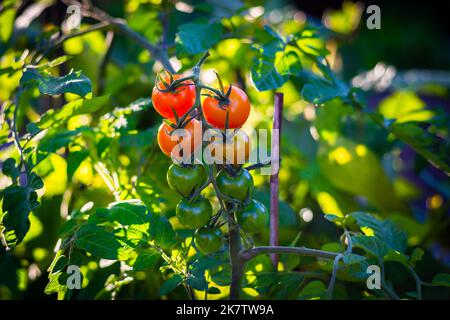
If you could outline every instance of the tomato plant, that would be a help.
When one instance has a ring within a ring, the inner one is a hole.
[[[323,10],[322,20],[312,15],[324,2],[289,6],[260,1],[140,1],[113,2],[64,0],[38,2],[7,0],[0,7],[0,299],[231,299],[352,299],[441,299],[450,297],[448,239],[449,176],[448,75],[440,70],[450,69],[446,35],[417,18],[413,24],[393,6],[382,10],[387,22],[380,31],[365,28],[363,3],[345,2],[341,9]],[[369,270],[379,270],[378,286],[368,286]],[[79,287],[73,287],[67,280],[74,270],[79,273]],[[82,24],[70,12],[77,7]],[[411,37],[404,37],[404,25],[408,25]]]

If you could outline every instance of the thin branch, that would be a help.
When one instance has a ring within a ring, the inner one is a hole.
[[[256,247],[246,250],[242,251],[240,255],[243,261],[247,261],[259,255],[264,254],[276,253],[280,254],[284,253],[293,254],[323,258],[334,259],[339,253],[308,248],[304,247],[298,247],[276,246],[259,246],[261,247]]]
[[[336,281],[338,268],[339,268],[339,261],[344,257],[342,256],[344,255],[340,254],[335,257],[333,265],[332,274],[330,279],[328,288],[327,293],[328,295],[328,299],[332,299],[334,289]]]
[[[410,265],[407,269],[414,279],[416,283],[417,296],[417,300],[422,300],[422,285],[423,283],[415,271]]]
[[[19,88],[14,98],[14,107],[15,107],[13,115],[12,124],[12,134],[14,138],[14,142],[19,152],[21,163],[24,167],[27,173],[28,173],[28,165],[24,156],[24,151],[21,145],[20,140],[19,133],[17,127],[18,116],[19,106],[19,102],[21,91],[21,89]]]
[[[381,285],[381,290],[386,297],[392,300],[400,300],[399,296],[390,288],[383,282]]]
[[[105,22],[101,22],[91,26],[88,28],[74,32],[69,34],[63,35],[55,39],[51,38],[44,49],[38,50],[42,53],[35,57],[35,64],[37,64],[51,51],[58,48],[66,41],[73,38],[85,35],[86,34],[97,31],[107,29],[112,27],[111,23]],[[54,35],[57,36],[57,34]]]
[[[102,21],[89,27],[85,29],[81,30],[68,34],[64,35],[60,37],[52,44],[51,45],[52,49],[60,46],[66,41],[73,38],[77,37],[82,36],[89,33],[106,29],[110,29],[112,26],[109,22],[105,21]]]
[[[270,166],[271,164],[271,162],[269,161],[265,163],[256,163],[252,165],[250,165],[246,167],[244,168],[249,171],[258,169],[263,167]]]
[[[114,40],[114,32],[112,31],[108,31],[108,32],[105,39],[106,51],[100,63],[98,74],[98,88],[97,93],[99,96],[102,95],[103,91],[104,91],[105,83],[106,69],[112,53],[112,51]]]
[[[170,73],[176,73],[167,55],[166,50],[150,43],[145,37],[131,29],[127,24],[126,20],[112,17],[105,12],[94,6],[88,1],[81,2],[70,0],[62,0],[67,5],[77,5],[80,7],[82,15],[113,26],[117,31],[133,40],[139,45],[150,52],[154,59],[159,61]]]
[[[122,20],[114,19],[110,21],[114,26],[116,26],[120,33],[127,36],[133,40],[142,47],[146,49],[150,52],[154,59],[159,61],[169,72],[174,73],[176,72],[168,58],[167,53],[160,48],[152,44],[143,36],[129,28],[127,24]]]
[[[385,276],[385,270],[383,260],[382,258],[378,258],[378,262],[380,266],[381,272],[381,290],[386,297],[392,300],[398,300],[400,299],[393,289],[387,286]]]

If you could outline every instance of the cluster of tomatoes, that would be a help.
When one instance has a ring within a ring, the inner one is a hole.
[[[214,215],[212,206],[209,200],[199,193],[214,180],[219,191],[226,210],[234,215],[240,227],[248,233],[255,233],[266,227],[269,217],[268,211],[262,203],[251,199],[254,186],[253,179],[249,171],[243,168],[241,163],[238,163],[237,155],[243,154],[246,161],[250,150],[249,137],[240,129],[247,119],[250,112],[250,102],[244,91],[237,87],[229,85],[226,89],[221,85],[220,90],[208,88],[213,94],[207,94],[202,103],[197,95],[201,91],[196,89],[196,85],[191,79],[166,73],[156,84],[153,90],[152,97],[153,106],[158,113],[165,118],[158,131],[158,143],[163,153],[174,158],[173,151],[177,144],[183,144],[193,150],[203,147],[202,139],[194,135],[206,127],[222,131],[224,139],[214,141],[216,149],[221,149],[223,158],[221,163],[216,165],[217,170],[207,171],[205,164],[189,164],[177,161],[169,167],[167,174],[167,179],[169,186],[184,198],[177,204],[176,214],[180,223],[189,229],[196,229],[194,240],[195,245],[202,253],[207,254],[215,252],[221,248],[223,236],[219,226],[219,217],[223,210]],[[185,128],[183,136],[174,136],[174,129]],[[233,129],[231,135],[227,135],[228,129]],[[204,119],[206,123],[202,123],[200,119]]]

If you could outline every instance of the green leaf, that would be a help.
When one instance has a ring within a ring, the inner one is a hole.
[[[432,282],[434,285],[441,286],[450,287],[450,274],[445,273],[441,273],[439,274],[438,274],[434,277]]]
[[[381,259],[387,254],[389,249],[385,243],[381,241],[378,238],[371,236],[360,235],[358,236],[351,237],[352,241],[354,247],[358,247],[364,250],[369,254]]]
[[[14,27],[14,21],[16,14],[16,9],[12,7],[7,8],[6,6],[0,13],[0,43],[4,44],[8,42],[12,34]],[[4,53],[0,53],[1,56]]]
[[[150,229],[150,235],[157,245],[164,249],[169,249],[173,247],[177,242],[176,238],[176,234],[167,218],[162,216],[151,216]]]
[[[111,219],[118,221],[122,225],[126,226],[131,225],[138,225],[145,224],[150,222],[150,216],[147,209],[144,205],[135,204],[127,202],[118,202],[120,203],[115,203],[111,206],[109,208],[111,212]]]
[[[424,250],[420,248],[415,248],[411,254],[410,261],[410,263],[414,264],[415,263],[421,260],[424,254]]]
[[[300,59],[298,55],[295,51],[289,51],[285,53],[284,53],[280,60],[277,62],[276,67],[277,72],[282,75],[297,75],[301,72],[302,68],[302,65]]]
[[[154,267],[160,259],[160,255],[156,249],[150,248],[144,251],[140,252],[136,260],[133,265],[133,272],[142,271],[146,269]]]
[[[302,65],[298,54],[294,51],[287,51],[284,39],[273,29],[266,25],[263,31],[259,32],[257,36],[262,43],[262,45],[254,48],[258,51],[256,56],[253,61],[251,70],[252,80],[256,88],[260,91],[275,89],[279,88],[287,81],[288,81],[291,75],[298,76],[302,69]]]
[[[254,58],[251,70],[251,74],[252,80],[256,88],[260,91],[275,89],[281,87],[289,78],[289,74],[281,74],[277,71],[275,62],[277,53],[284,50],[285,46],[282,40],[268,32],[266,33],[270,35],[270,41],[257,48],[258,52],[257,56]],[[286,70],[286,63],[281,65],[281,69]],[[294,66],[290,66],[287,69],[288,72]]]
[[[116,239],[126,247],[136,248],[142,245],[147,245],[148,241],[149,241],[147,233],[141,229],[138,225],[133,225],[126,228],[122,228],[114,230],[114,235]]]
[[[38,68],[41,69],[49,69],[57,66],[67,62],[70,58],[71,57],[63,55],[65,56],[61,56],[55,59],[38,65]]]
[[[340,217],[336,215],[332,214],[324,214],[324,218],[332,222],[341,224],[342,226],[344,222],[344,217]]]
[[[386,243],[389,247],[403,254],[407,246],[407,234],[399,229],[396,225],[389,220],[381,221],[376,218],[372,215],[368,213],[364,212],[353,212],[347,216],[349,216],[355,219],[357,223],[361,228],[364,233],[368,235],[373,235],[381,241]]]
[[[90,79],[85,76],[81,71],[73,72],[61,77],[50,76],[50,74],[42,73],[35,69],[27,69],[23,74],[20,83],[23,87],[24,86],[30,83],[37,83],[39,90],[41,94],[57,95],[65,93],[72,93],[83,97],[92,91],[92,85]]]
[[[41,131],[39,127],[34,123],[31,122],[27,124],[26,127],[27,132],[31,134],[31,135],[35,135],[39,132]]]
[[[2,223],[4,227],[3,233],[8,247],[13,247],[22,242],[30,227],[29,213],[40,205],[37,199],[37,194],[29,187],[13,186],[8,187],[0,192],[0,199],[3,199],[2,207],[3,215]]]
[[[159,295],[162,296],[163,296],[171,292],[183,282],[183,278],[178,274],[174,274],[174,275],[162,284],[159,290]]]
[[[330,82],[324,79],[315,79],[306,84],[305,84],[301,92],[303,99],[312,103],[317,104],[322,104],[333,99],[338,98],[346,98],[349,92],[349,88],[342,82]]]
[[[81,164],[87,157],[89,155],[89,151],[87,150],[80,150],[82,151],[78,151],[70,152],[67,158],[67,177],[69,181],[71,180],[74,174]]]
[[[43,114],[40,120],[35,124],[41,129],[45,129],[51,127],[58,127],[64,125],[68,119],[74,116],[87,113],[92,113],[100,109],[109,99],[109,95],[104,95],[106,96],[95,97],[91,99],[77,99],[70,102],[66,104],[60,109],[56,111],[52,109]]]
[[[152,127],[149,129],[143,130],[139,132],[131,134],[122,134],[120,137],[120,141],[121,145],[123,145],[127,147],[142,147],[147,146],[149,141],[151,141],[156,138],[155,137],[155,132]]]
[[[430,110],[425,110],[426,104],[414,92],[408,91],[398,91],[389,96],[382,101],[379,106],[378,109],[381,115],[386,119],[395,120],[396,123],[401,123],[415,121],[426,121],[431,119],[435,114]]]
[[[46,287],[44,291],[47,294],[59,293],[57,294],[64,293],[67,291],[67,284],[68,274],[64,272],[56,272],[58,273],[50,274],[49,277],[49,282]]]
[[[120,243],[116,239],[113,233],[109,232],[101,227],[90,224],[87,224],[81,228],[76,234],[76,240],[75,242],[76,246],[100,258],[112,260],[117,260],[119,257],[119,251],[121,247]]]
[[[190,274],[186,280],[186,283],[190,286],[196,290],[200,291],[204,291],[208,290],[208,283],[204,275],[198,276],[191,274],[191,276]]]
[[[217,43],[221,39],[222,35],[222,28],[221,24],[217,23],[210,24],[204,23],[187,23],[179,26],[178,30],[179,30],[176,36],[176,48],[178,53],[192,54],[196,54],[201,53],[209,49]]]
[[[44,137],[39,143],[39,150],[47,152],[55,152],[61,148],[69,145],[76,137],[80,135],[81,131],[88,128],[82,127],[75,130],[65,131],[59,131],[55,130],[51,133]]]
[[[27,184],[29,188],[30,188],[33,190],[38,190],[44,187],[44,184],[42,180],[36,173],[33,172],[29,174],[27,178],[28,180]]]
[[[406,209],[404,205],[397,197],[392,184],[390,180],[387,176],[379,160],[373,152],[365,145],[356,143],[341,136],[338,136],[333,143],[323,143],[321,146],[317,155],[317,161],[322,175],[335,187],[352,195],[363,196],[367,199],[369,203],[384,213],[397,212],[404,212]]]
[[[68,263],[68,260],[66,256],[64,255],[62,250],[59,250],[55,255],[55,256],[51,264],[47,270],[50,274],[54,274],[60,272],[64,270]]]
[[[344,131],[346,124],[346,119],[354,113],[354,109],[340,100],[334,100],[327,103],[325,107],[316,108],[316,118],[313,122],[319,134],[321,139],[332,144],[336,142],[336,137]]]
[[[324,283],[320,281],[316,280],[310,282],[304,287],[300,293],[299,292],[298,298],[302,300],[312,300],[325,299],[327,295],[327,289]]]
[[[407,256],[404,254],[394,250],[390,248],[387,254],[384,258],[384,261],[394,261],[402,264],[406,267],[410,267],[409,261],[408,260],[408,256]]]
[[[151,212],[157,214],[161,213],[161,209],[160,204],[162,200],[156,185],[153,182],[152,178],[147,176],[143,176],[138,179],[136,187],[136,191],[143,202]]]
[[[394,123],[388,128],[395,136],[397,138],[403,141],[412,147],[415,151],[421,155],[434,166],[448,174],[450,174],[450,143],[446,140],[421,128],[418,123],[412,122],[408,122],[406,123]]]
[[[210,274],[215,272],[211,270],[223,264],[223,261],[222,261],[210,256],[206,257],[200,254],[196,254],[195,256],[191,257],[190,261],[194,261],[189,264],[189,276],[187,280],[187,283],[196,289],[200,291],[204,291],[208,289],[208,283],[205,277],[206,270],[209,270]]]
[[[10,177],[14,180],[16,180],[19,176],[20,172],[18,167],[16,167],[15,159],[11,158],[9,158],[5,160],[2,165],[2,173],[5,175]]]
[[[220,294],[221,292],[219,288],[215,287],[209,287],[207,292],[209,293],[207,294]]]
[[[356,264],[360,264],[362,262],[366,260],[366,257],[351,253],[343,256],[343,262],[348,265]]]

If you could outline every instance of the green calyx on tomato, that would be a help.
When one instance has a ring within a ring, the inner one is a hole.
[[[202,165],[190,165],[180,166],[176,164],[172,164],[169,168],[167,172],[167,180],[170,187],[184,197],[188,197],[191,195],[207,181],[207,175],[205,170]]]
[[[198,198],[190,201],[186,199],[182,199],[176,206],[176,215],[180,223],[186,227],[191,228],[197,229],[202,227],[207,224],[212,215],[212,211],[213,211],[211,203],[205,198]]]
[[[235,175],[231,175],[223,170],[218,174],[216,179],[218,187],[221,193],[226,196],[240,201],[245,201],[249,197],[253,190],[254,186],[253,178],[248,170],[243,169]]]
[[[252,200],[252,202],[244,208],[236,213],[238,223],[243,230],[249,233],[257,233],[261,231],[267,226],[269,219],[269,213],[266,207],[260,202],[256,200]]]
[[[213,253],[219,250],[222,246],[222,234],[220,229],[212,229],[207,227],[199,229],[195,232],[194,238],[194,242],[196,246],[202,253],[207,254]]]

